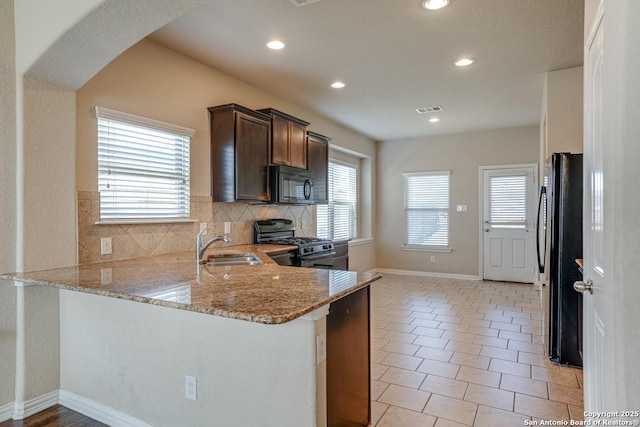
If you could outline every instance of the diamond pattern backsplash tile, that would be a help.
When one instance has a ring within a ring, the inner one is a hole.
[[[231,228],[230,237],[231,243],[218,245],[250,244],[253,238],[253,224],[255,220],[275,218],[288,218],[295,222],[297,236],[315,236],[315,208],[311,206],[255,205],[240,202],[226,203],[213,203],[210,196],[191,196],[191,222],[162,224],[96,224],[99,220],[99,192],[79,191],[77,195],[78,235],[78,260],[80,264],[99,261],[143,257],[167,253],[194,250],[195,244],[195,237],[199,231],[200,223],[205,222],[213,231],[212,235],[224,234],[224,223],[229,221]],[[100,255],[100,239],[106,237],[112,238],[112,253],[108,255]]]

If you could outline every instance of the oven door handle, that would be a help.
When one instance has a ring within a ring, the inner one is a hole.
[[[306,261],[312,261],[318,259],[327,258],[325,257],[336,255],[336,252],[328,252],[330,253],[325,253],[317,255],[315,255],[307,257],[302,257],[301,260]]]

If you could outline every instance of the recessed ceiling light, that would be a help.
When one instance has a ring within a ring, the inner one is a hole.
[[[345,83],[338,81],[337,81],[331,84],[332,89],[333,88],[340,89],[345,87]]]
[[[431,118],[428,121],[432,123],[436,123],[440,121],[440,119],[435,117]]]
[[[282,41],[276,40],[272,40],[267,43],[267,47],[274,50],[279,50],[284,48],[286,46],[285,45]]]
[[[449,5],[450,1],[451,0],[424,0],[422,3],[422,7],[429,10],[435,10],[443,8]]]
[[[462,58],[457,61],[453,64],[459,67],[463,67],[468,66],[474,63],[474,60],[469,58]]]

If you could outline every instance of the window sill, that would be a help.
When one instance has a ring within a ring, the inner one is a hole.
[[[350,246],[348,247],[355,246],[365,245],[368,244],[373,243],[374,238],[355,238],[357,239],[350,240],[348,244]]]
[[[451,253],[453,248],[449,247],[430,247],[410,246],[402,246],[402,250],[405,251],[429,252],[442,253]]]
[[[194,223],[198,221],[195,219],[186,218],[182,218],[168,219],[158,218],[158,219],[124,220],[113,220],[97,221],[92,224],[95,225],[137,225],[163,224],[186,223]]]

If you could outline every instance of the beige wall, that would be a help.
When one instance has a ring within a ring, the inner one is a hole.
[[[16,167],[16,95],[15,57],[14,42],[13,1],[7,0],[0,0],[0,38],[3,42],[3,47],[0,51],[0,102],[0,150],[3,154],[0,158],[0,202],[0,241],[5,243],[0,246],[0,272],[11,271],[15,269],[15,247],[8,242],[15,242],[15,221],[16,195],[15,191]]]
[[[96,121],[91,111],[92,107],[98,105],[195,129],[196,133],[191,142],[191,195],[197,197],[210,196],[210,133],[207,107],[232,102],[251,108],[273,107],[310,122],[309,129],[332,138],[331,143],[359,153],[375,160],[375,143],[356,133],[318,116],[254,88],[238,80],[164,47],[150,40],[143,40],[122,54],[77,91],[77,130],[76,173],[77,189],[81,192],[97,192],[97,141]],[[234,242],[242,243],[251,239],[251,229],[248,225],[255,219],[262,219],[279,213],[283,209],[277,208],[265,212],[257,207],[250,207],[245,204],[246,215],[239,219],[231,218],[235,235]],[[79,248],[81,262],[95,260],[95,256],[87,257],[84,248],[94,255],[100,237],[107,237],[108,229],[95,226],[86,234],[80,229],[80,241],[85,235],[90,235],[91,241]],[[351,252],[355,259],[363,259],[355,264],[365,270],[373,268],[376,262],[367,254],[372,252],[372,244],[357,247]],[[314,235],[315,228],[303,217],[297,216],[299,235]],[[193,232],[182,246],[190,247],[197,226],[191,226]],[[373,188],[373,174],[368,174],[368,189]],[[210,214],[207,219],[192,215],[196,220],[209,222]],[[219,229],[219,221],[212,220],[214,229]],[[221,206],[214,205],[213,210],[217,212]],[[114,239],[122,234],[115,230]],[[135,253],[140,254],[136,245]]]
[[[0,272],[15,271],[16,263],[15,233],[16,211],[16,95],[14,16],[13,0],[0,0],[0,39],[3,45],[0,51],[0,108],[0,175],[0,240]],[[12,283],[0,281],[0,413],[14,401],[15,362],[16,348],[16,293]]]
[[[309,130],[332,137],[332,143],[354,150],[371,157],[375,156],[375,144],[370,140],[356,133],[250,86],[238,80],[164,47],[150,40],[145,39],[129,49],[103,69],[77,92],[77,189],[81,191],[97,191],[97,162],[96,121],[91,112],[92,107],[98,105],[191,128],[196,130],[191,147],[191,191],[193,195],[210,195],[210,146],[210,134],[207,107],[234,102],[250,108],[273,107],[310,122]]]
[[[17,66],[19,74],[25,74],[29,69],[54,43],[60,37],[88,13],[106,0],[67,0],[61,3],[38,0],[19,0],[15,2]]]
[[[100,403],[156,427],[195,426],[316,426],[316,396],[325,408],[326,390],[322,384],[315,385],[318,378],[325,378],[326,363],[316,364],[316,335],[326,329],[325,306],[293,321],[278,325],[268,325],[78,292],[61,290],[60,294],[61,316],[61,391],[68,392]],[[197,380],[197,401],[184,399],[184,375],[196,376]],[[128,425],[142,425],[136,421]]]
[[[25,271],[71,265],[76,264],[76,259],[75,180],[73,175],[68,173],[68,168],[72,168],[75,156],[75,92],[52,84],[29,78],[24,78],[24,113],[25,123],[38,122],[39,126],[24,126],[24,172],[22,185],[24,202],[22,225],[17,231],[23,235],[23,251],[22,267]]]
[[[25,341],[24,362],[25,366],[24,397],[26,401],[36,398],[50,392],[55,391],[60,388],[60,336],[59,323],[60,319],[59,296],[59,290],[51,287],[28,286],[24,288]]]
[[[15,378],[16,332],[16,289],[11,282],[0,281],[0,414],[3,406],[13,402],[15,386],[14,385]]]
[[[479,267],[479,166],[537,163],[539,132],[538,126],[525,127],[436,136],[425,138],[380,142],[378,152],[378,183],[377,246],[377,267],[385,268],[477,276]],[[436,171],[451,170],[450,199],[452,208],[457,204],[467,204],[467,212],[457,212],[451,209],[450,228],[451,253],[402,251],[404,237],[403,182],[402,172]],[[431,255],[435,255],[436,263],[428,262]]]
[[[583,153],[583,66],[550,72],[546,75],[543,114],[546,118],[546,129],[544,159],[554,152],[562,152]]]

